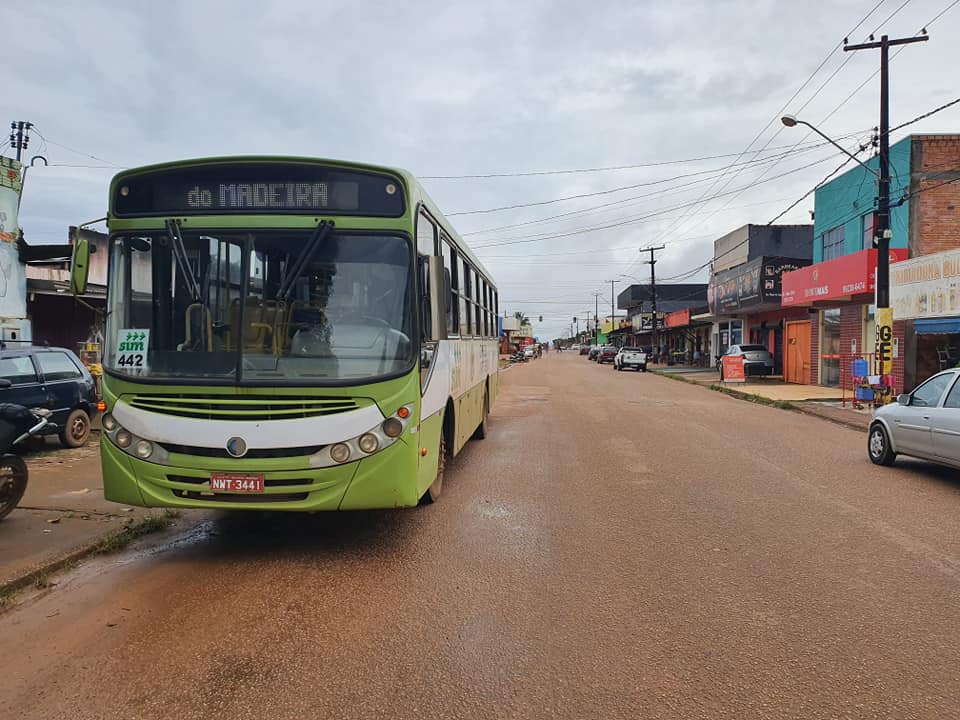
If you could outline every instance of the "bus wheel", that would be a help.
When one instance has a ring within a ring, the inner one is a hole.
[[[473,435],[473,439],[486,439],[488,428],[489,403],[486,390],[484,390],[483,403],[482,418]]]
[[[438,451],[438,466],[436,476],[434,481],[428,488],[421,501],[422,504],[432,504],[438,500],[442,492],[443,482],[447,455],[446,442],[446,432],[442,431]]]

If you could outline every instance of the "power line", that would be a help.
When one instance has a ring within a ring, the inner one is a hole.
[[[483,244],[474,246],[475,249],[533,242],[566,237],[633,224],[678,210],[686,209],[702,202],[702,199],[642,215],[624,219],[618,222],[597,226],[581,228],[567,232],[516,238],[504,241]],[[832,156],[824,158],[755,183],[753,185],[771,182],[821,164],[831,159]],[[741,192],[744,188],[738,188],[724,194],[730,194]]]
[[[649,168],[692,163],[710,160],[741,156],[745,154],[760,154],[765,150],[758,150],[751,153],[730,153],[672,160],[612,166],[554,170],[501,172],[495,173],[455,175],[421,175],[417,177],[422,180],[440,180],[503,178],[528,177],[593,173]],[[773,151],[794,147],[791,145],[776,146],[768,150]],[[822,143],[817,143],[813,146],[818,146]]]
[[[820,93],[825,87],[849,61],[850,57],[848,56],[838,69],[820,86],[801,108],[802,109],[808,106]],[[874,31],[875,33],[900,12],[911,0],[904,0],[904,2],[899,6],[878,25]],[[701,225],[712,217],[732,201],[732,196],[725,204],[720,206],[717,210],[698,221],[697,225]],[[865,17],[847,36],[852,35],[873,13],[880,5],[876,5]],[[743,172],[743,168],[739,168],[727,182],[719,188],[722,190],[725,188],[738,176]],[[657,238],[661,238],[686,220],[682,217],[679,223],[675,222],[663,233]],[[780,127],[767,141],[764,146],[765,147],[771,143],[782,131],[784,127]],[[812,132],[811,130],[798,141],[797,145],[805,142]],[[831,57],[841,47],[846,43],[842,42],[830,52]],[[841,103],[833,112],[835,112],[853,96],[853,93],[848,98]],[[761,135],[777,118],[773,118],[760,133]],[[760,176],[761,179],[774,166],[770,166]],[[782,113],[789,105],[793,98],[791,98],[778,115]],[[717,194],[710,198],[707,202],[710,202],[721,195]],[[748,146],[748,150],[759,137],[759,136]],[[826,121],[830,116],[828,115],[820,124]],[[795,93],[794,98],[796,97],[799,93]],[[748,187],[743,190],[750,189]]]

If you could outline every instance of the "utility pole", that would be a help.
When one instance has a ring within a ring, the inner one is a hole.
[[[924,29],[922,35],[906,38],[891,39],[884,34],[879,41],[873,41],[873,36],[870,37],[871,42],[851,45],[844,39],[844,51],[855,51],[869,49],[880,49],[880,115],[879,138],[879,174],[877,212],[877,220],[874,243],[878,251],[876,285],[876,304],[878,308],[889,308],[889,246],[891,235],[890,229],[889,198],[890,173],[889,168],[889,75],[888,71],[890,47],[927,41],[929,37]]]
[[[11,130],[9,138],[11,145],[16,151],[16,159],[19,163],[21,159],[23,150],[27,149],[30,140],[29,133],[33,126],[32,123],[24,121],[11,122]]]
[[[614,287],[618,280],[611,280],[606,282],[611,283],[611,331],[616,330],[615,323],[616,314],[615,310],[614,291]]]
[[[598,305],[599,301],[600,293],[593,293],[595,297],[595,309],[594,320],[596,340],[596,344],[599,345],[599,340],[600,330],[598,314]]]
[[[650,260],[643,262],[651,266],[651,291],[652,313],[652,324],[654,343],[654,353],[659,355],[659,338],[656,291],[655,278],[655,265],[657,261],[654,252],[665,249],[664,245],[655,247],[641,248],[639,252],[650,252]]]
[[[889,47],[928,41],[929,38],[924,27],[921,35],[905,38],[890,39],[884,34],[878,43],[871,34],[868,43],[850,45],[845,37],[844,52],[873,49],[880,49],[880,107],[877,216],[874,244],[877,249],[875,312],[876,323],[875,374],[892,375],[893,315],[890,306],[889,249],[892,233],[890,229],[890,214],[889,127]]]

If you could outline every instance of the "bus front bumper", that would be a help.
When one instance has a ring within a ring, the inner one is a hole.
[[[101,456],[105,498],[111,501],[135,506],[257,510],[318,511],[407,507],[416,505],[419,499],[416,484],[418,461],[415,449],[403,439],[374,454],[359,460],[325,468],[311,468],[306,458],[288,458],[281,461],[225,460],[171,454],[171,465],[160,465],[133,457],[117,447],[105,436],[101,440]],[[211,473],[263,474],[264,493],[211,493],[210,486]]]

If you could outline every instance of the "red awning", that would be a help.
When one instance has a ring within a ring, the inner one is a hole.
[[[874,292],[877,260],[877,250],[872,248],[782,274],[782,292],[781,305],[785,307],[796,306],[808,306],[820,301],[849,299],[851,296]],[[908,250],[903,248],[890,249],[890,263],[908,259]]]

